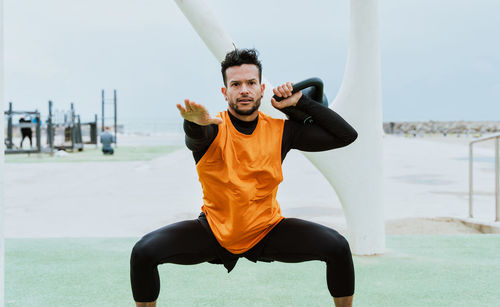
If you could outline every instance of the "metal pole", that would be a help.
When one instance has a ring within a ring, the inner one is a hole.
[[[54,149],[54,134],[52,118],[52,114],[53,102],[49,100],[49,112],[47,128],[47,134],[48,142],[50,150],[50,154],[53,155]]]
[[[71,130],[71,134],[72,150],[75,151],[75,116],[74,107],[74,103],[71,103],[71,122],[70,126]]]
[[[500,177],[499,179],[500,173],[500,166],[499,147],[500,137],[496,137],[495,140],[495,193],[496,213],[496,217],[495,221],[497,222],[500,221]]]
[[[39,153],[41,153],[41,118],[39,113],[37,114],[36,115],[36,122],[37,120],[36,127],[36,133],[37,151]]]
[[[115,88],[114,93],[114,122],[115,140],[115,148],[117,145],[117,111],[117,92]]]
[[[104,94],[105,96],[104,90],[104,88],[101,92],[102,100],[102,110],[101,123],[102,121],[101,127],[101,131],[104,131],[105,126],[105,116],[104,118],[105,112],[105,99]]]
[[[469,144],[469,217],[472,218],[473,216],[473,143]]]
[[[97,149],[98,145],[98,138],[97,133],[98,129],[97,131],[98,117],[96,113],[95,116],[95,125],[94,129],[90,129],[94,131],[90,132],[92,133],[92,140],[96,146]]]
[[[8,122],[8,128],[7,126],[8,132],[7,130],[8,138],[8,142],[7,147],[8,149],[12,149],[13,145],[13,133],[12,128],[13,130],[12,119],[12,102],[9,102]],[[3,102],[2,100],[2,104],[3,106]]]
[[[81,128],[81,122],[80,115],[77,115],[77,127],[76,131],[77,135],[77,142],[78,144],[82,144],[82,149],[83,147],[83,142]]]

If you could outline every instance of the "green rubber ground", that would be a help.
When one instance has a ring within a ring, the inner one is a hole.
[[[500,306],[500,235],[407,236],[387,236],[387,253],[381,256],[355,257],[356,279],[355,306]],[[137,239],[119,238],[87,238],[83,239],[6,239],[6,306],[133,306],[129,280],[129,253]],[[329,306],[333,305],[326,286],[324,263],[315,261],[297,264],[270,263],[253,263],[241,259],[234,270],[228,275],[222,266],[207,264],[184,266],[167,264],[159,267],[162,285],[158,306]]]
[[[114,155],[103,155],[100,147],[96,148],[95,146],[87,145],[83,151],[79,152],[71,152],[66,156],[61,157],[51,156],[47,153],[41,154],[13,154],[5,155],[5,163],[54,163],[77,162],[102,162],[125,161],[148,161],[165,154],[183,147],[184,146],[121,146],[115,149]]]

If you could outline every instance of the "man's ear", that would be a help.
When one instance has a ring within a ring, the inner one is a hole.
[[[221,90],[221,91],[225,98],[226,101],[227,99],[227,88],[226,87],[222,87]]]
[[[265,83],[261,83],[261,88],[262,96],[265,90]]]

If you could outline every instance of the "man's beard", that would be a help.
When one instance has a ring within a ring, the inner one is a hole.
[[[256,100],[255,103],[251,109],[246,110],[242,110],[238,108],[238,104],[233,102],[230,103],[230,107],[239,115],[245,116],[253,114],[255,111],[259,109],[261,101],[261,98],[260,98]]]

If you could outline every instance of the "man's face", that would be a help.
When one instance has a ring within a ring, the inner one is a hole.
[[[263,93],[265,88],[265,84],[260,84],[258,66],[251,64],[243,64],[240,66],[235,66],[229,67],[226,71],[226,87],[222,88],[222,92],[228,102],[229,109],[233,111],[237,114],[245,116],[254,114],[258,110]]]

